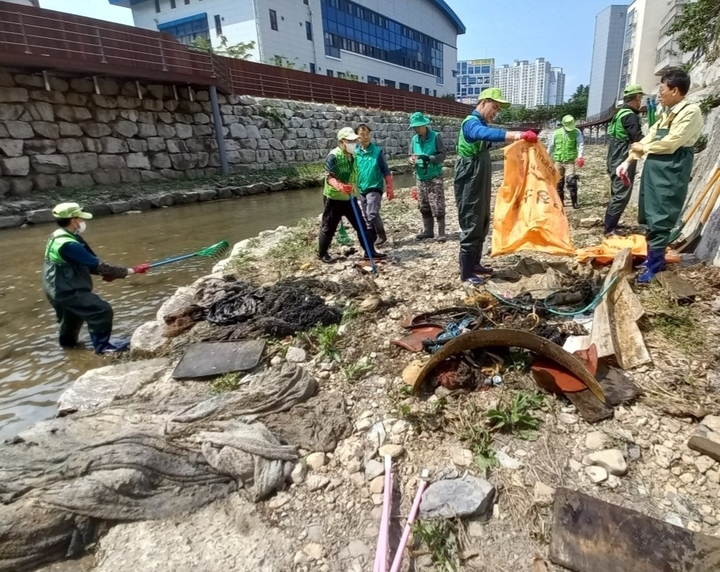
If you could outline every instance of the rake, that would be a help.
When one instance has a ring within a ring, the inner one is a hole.
[[[228,252],[230,245],[225,239],[215,244],[202,249],[194,253],[177,256],[151,263],[149,268],[153,268],[195,257],[210,258],[214,260],[218,260]]]

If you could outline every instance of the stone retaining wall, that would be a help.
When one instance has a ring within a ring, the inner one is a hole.
[[[219,161],[208,92],[170,86],[148,85],[97,78],[96,83],[90,78],[63,79],[50,77],[47,87],[42,76],[0,72],[0,195],[29,196],[35,191],[46,191],[57,187],[81,187],[150,181],[161,179],[196,178],[220,174]],[[376,141],[381,144],[390,158],[406,155],[411,132],[407,128],[407,114],[292,101],[220,95],[219,99],[229,164],[234,173],[249,169],[270,169],[324,160],[329,149],[336,145],[336,133],[341,127],[364,122],[371,126]],[[454,151],[460,119],[436,118],[433,126],[442,132],[449,152]]]

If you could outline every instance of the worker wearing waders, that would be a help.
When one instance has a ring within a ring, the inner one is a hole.
[[[409,145],[409,163],[414,166],[416,175],[418,195],[418,205],[423,221],[423,231],[415,237],[419,240],[434,239],[434,218],[437,223],[439,240],[445,240],[445,200],[443,174],[443,165],[446,155],[444,143],[440,134],[429,127],[431,120],[419,111],[415,111],[410,117],[409,128],[415,131]]]
[[[639,198],[639,223],[648,226],[648,252],[644,271],[638,277],[638,283],[649,283],[658,272],[665,269],[665,253],[672,230],[678,221],[687,195],[693,162],[694,146],[702,134],[703,125],[701,108],[697,105],[686,102],[685,97],[689,90],[691,81],[689,75],[681,70],[670,70],[662,76],[658,98],[664,109],[659,120],[649,130],[648,134],[640,141],[631,145],[628,159],[617,168],[617,176],[627,176],[631,165],[641,157],[646,156],[641,179]]]
[[[500,88],[488,88],[480,94],[477,108],[463,120],[459,133],[454,178],[454,188],[460,228],[460,271],[461,279],[476,284],[483,282],[476,274],[492,274],[492,269],[481,265],[482,249],[490,227],[490,211],[492,187],[492,164],[489,150],[492,143],[508,142],[523,139],[531,144],[537,142],[537,134],[532,131],[520,132],[512,132],[488,126],[502,109],[510,107],[510,103],[504,100]]]
[[[607,130],[609,141],[607,160],[607,169],[611,179],[611,196],[604,218],[604,231],[606,235],[616,234],[621,217],[630,200],[636,171],[636,162],[630,163],[627,174],[627,178],[630,182],[629,187],[616,173],[617,168],[628,156],[631,144],[638,142],[643,138],[639,114],[644,94],[641,85],[629,85],[624,89],[623,96],[624,104],[615,114]]]
[[[43,274],[45,294],[55,310],[59,326],[59,342],[63,349],[78,346],[78,336],[83,323],[87,323],[93,347],[97,354],[114,353],[126,348],[110,342],[113,320],[113,311],[111,305],[92,292],[93,285],[91,275],[100,275],[107,281],[147,272],[150,265],[143,264],[130,268],[110,265],[100,261],[85,240],[80,236],[86,228],[85,220],[92,219],[92,214],[84,211],[77,203],[61,203],[51,210],[60,228],[51,234],[46,246]]]
[[[562,120],[562,125],[554,133],[550,141],[548,151],[553,160],[560,176],[557,187],[558,194],[564,205],[565,196],[564,191],[566,186],[569,192],[572,205],[574,209],[579,208],[578,199],[578,176],[576,172],[576,167],[582,168],[584,164],[584,140],[581,130],[576,128],[575,119],[570,115],[565,115]]]
[[[383,191],[386,192],[388,200],[394,200],[394,191],[392,175],[383,152],[379,146],[371,141],[371,128],[365,124],[361,124],[356,127],[355,132],[359,138],[359,143],[355,151],[358,170],[358,189],[363,210],[367,225],[375,229],[376,237],[375,247],[379,247],[387,242],[387,236],[380,213]]]
[[[358,176],[357,160],[355,154],[358,136],[350,126],[339,130],[337,137],[339,145],[330,152],[326,160],[326,175],[324,185],[324,208],[319,236],[318,257],[323,263],[332,263],[336,261],[329,253],[333,238],[342,217],[346,218],[353,227],[364,250],[366,259],[371,255],[375,259],[386,258],[386,255],[375,251],[373,246],[376,239],[375,229],[369,227],[360,215],[361,209],[356,197]],[[363,236],[367,239],[367,248]]]

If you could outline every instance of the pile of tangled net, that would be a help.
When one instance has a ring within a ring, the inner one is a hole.
[[[304,278],[287,279],[265,287],[257,287],[247,282],[235,280],[232,276],[219,279],[215,278],[206,280],[195,294],[192,304],[166,316],[166,337],[175,337],[191,328],[196,322],[206,321],[215,327],[205,339],[230,340],[261,335],[283,337],[307,330],[318,324],[327,325],[341,322],[342,310],[327,304],[321,294],[341,294],[355,296],[363,293],[363,284],[338,283]]]
[[[170,518],[192,512],[241,488],[254,500],[264,498],[282,486],[298,458],[297,446],[319,451],[330,451],[353,430],[340,395],[315,396],[318,383],[301,367],[288,363],[248,377],[239,389],[198,403],[189,402],[177,389],[148,401],[118,400],[103,408],[42,422],[21,436],[0,446],[0,572],[22,572],[56,560],[83,554],[87,545],[95,541],[99,530],[108,523]]]

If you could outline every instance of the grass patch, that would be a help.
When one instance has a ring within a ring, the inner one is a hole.
[[[341,324],[346,324],[355,319],[359,314],[359,308],[352,304],[350,304],[344,309]]]
[[[283,267],[289,263],[296,263],[314,255],[316,249],[317,233],[310,220],[306,218],[301,220],[296,226],[290,229],[278,242],[278,243],[268,250],[267,257],[274,261],[278,267]]]
[[[540,420],[532,414],[543,405],[545,400],[543,394],[520,391],[514,394],[509,406],[490,409],[486,414],[491,428],[495,431],[515,434],[522,438],[527,438],[530,432],[539,430]]]
[[[354,381],[359,379],[372,370],[372,365],[364,358],[346,367],[341,368],[341,374],[346,381]]]
[[[493,439],[489,430],[476,420],[482,418],[483,414],[476,405],[470,404],[458,417],[456,428],[456,434],[458,438],[466,444],[468,448],[472,451],[475,464],[485,473],[490,469],[499,465],[494,449],[492,447]]]
[[[417,521],[413,527],[413,535],[430,553],[432,562],[438,571],[447,572],[457,572],[461,569],[460,554],[460,525],[457,520],[441,519],[439,520]]]
[[[650,287],[641,293],[642,303],[648,312],[649,320],[652,330],[664,338],[671,345],[689,355],[694,355],[705,352],[707,348],[707,337],[697,333],[703,330],[697,314],[697,309],[691,305],[678,305],[675,301],[671,300],[668,294],[662,286],[656,283],[651,283]]]
[[[325,326],[319,324],[315,326],[304,335],[308,340],[317,350],[320,358],[326,357],[338,362],[340,358],[340,351],[336,348],[336,343],[339,336],[337,323]]]
[[[241,251],[241,252],[229,260],[226,268],[226,272],[246,272],[255,267],[258,261],[257,258],[246,251]]]
[[[240,377],[240,373],[227,373],[215,379],[209,383],[209,389],[212,394],[219,394],[234,391],[239,387]]]

